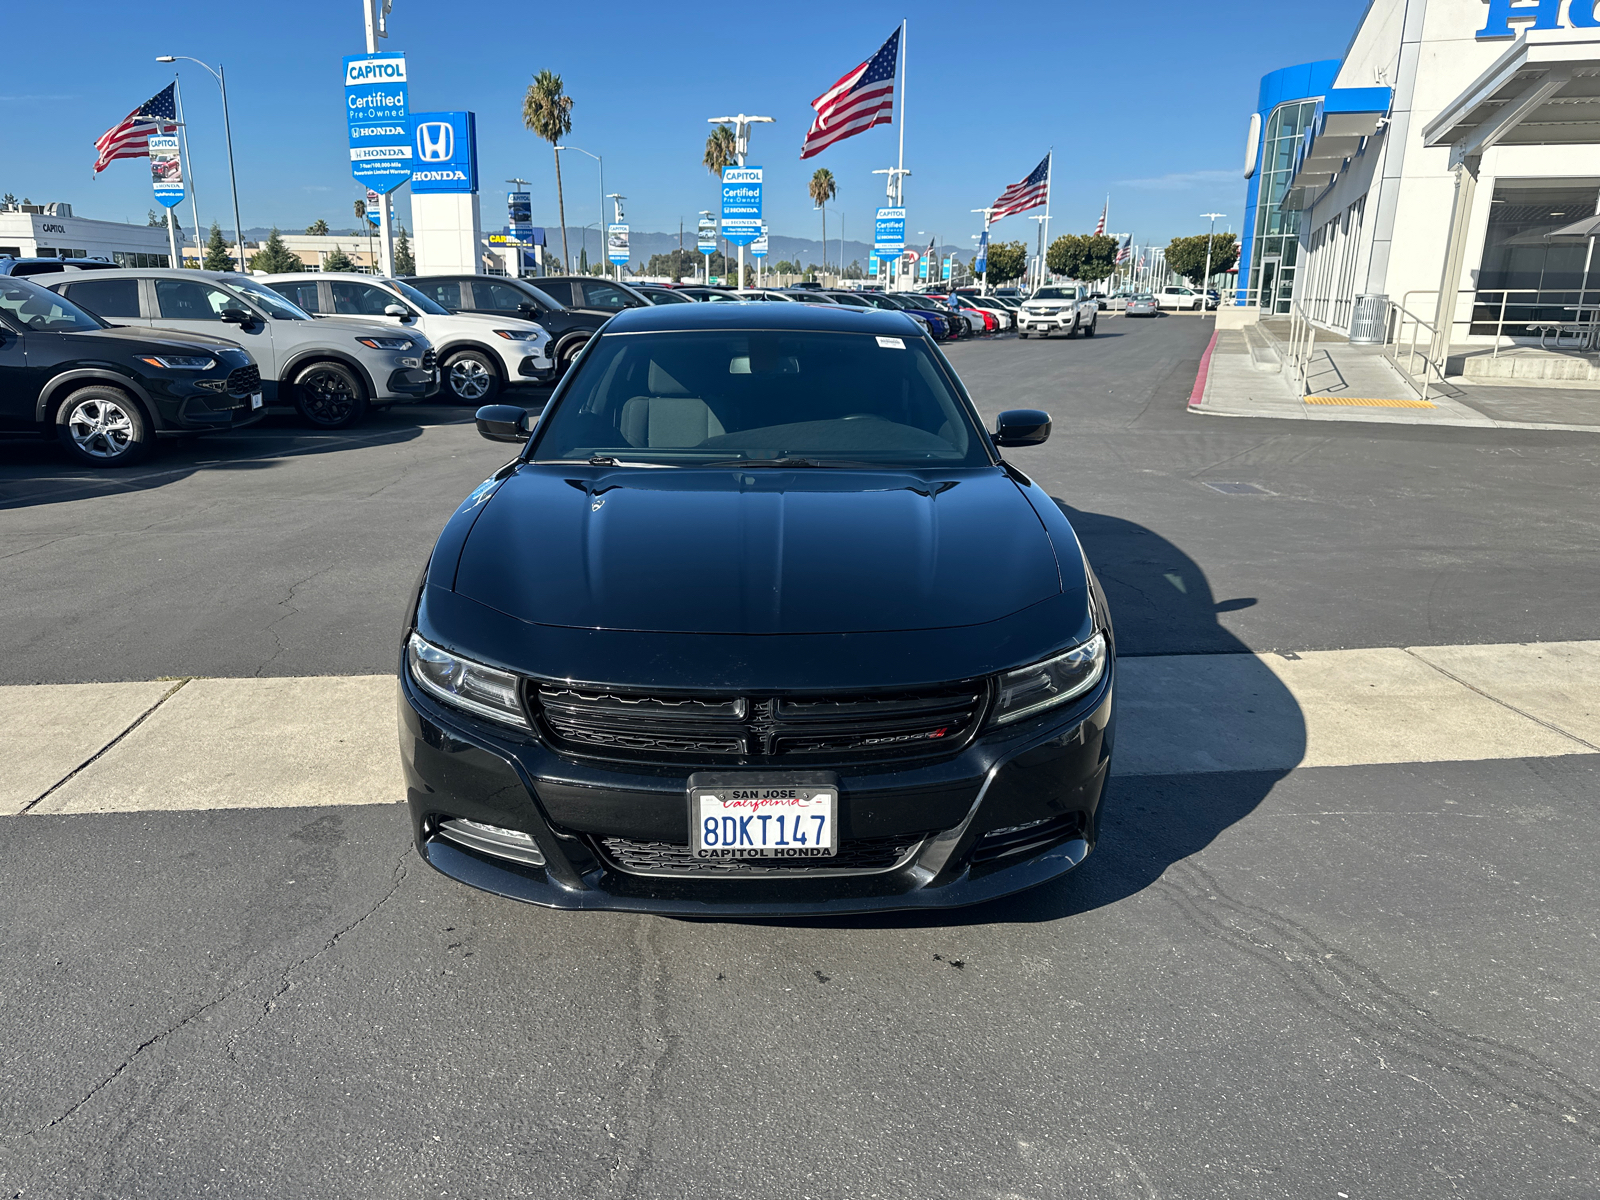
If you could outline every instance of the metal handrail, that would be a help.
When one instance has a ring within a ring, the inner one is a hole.
[[[1291,301],[1287,364],[1294,382],[1295,394],[1304,399],[1309,380],[1310,363],[1315,353],[1315,339],[1317,327],[1313,324],[1299,301]]]
[[[1432,382],[1430,371],[1437,373],[1439,384],[1443,385],[1445,377],[1445,364],[1434,360],[1426,349],[1419,351],[1417,344],[1419,337],[1425,330],[1428,336],[1424,345],[1431,348],[1437,328],[1410,310],[1406,303],[1413,294],[1438,294],[1436,289],[1431,292],[1415,290],[1404,293],[1400,303],[1390,303],[1383,348],[1394,347],[1394,352],[1387,354],[1393,365],[1415,383],[1417,378],[1416,361],[1420,356],[1423,364],[1421,375],[1421,400],[1428,401]],[[1399,345],[1407,323],[1411,324],[1411,338],[1407,351],[1407,364],[1403,368],[1399,361]]]

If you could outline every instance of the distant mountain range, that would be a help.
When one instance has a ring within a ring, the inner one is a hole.
[[[781,260],[799,263],[803,266],[822,263],[821,239],[770,235],[769,260],[774,263]],[[629,237],[633,265],[642,265],[653,255],[668,253],[680,246],[678,232],[659,233],[634,230]],[[592,262],[601,251],[601,242],[592,226],[587,231],[568,226],[569,253],[576,259],[580,248],[586,244]],[[844,266],[856,262],[865,270],[871,250],[870,243],[847,239],[844,243]],[[243,232],[247,242],[262,242],[271,234],[269,227],[250,227]],[[559,255],[561,242],[559,227],[550,227],[546,229],[547,245]],[[343,228],[329,230],[330,236],[365,238],[368,234],[365,229]],[[840,243],[830,236],[828,243],[827,261],[831,265],[839,265]],[[954,252],[964,261],[976,252],[972,247],[944,246],[940,255]],[[682,246],[689,251],[695,250],[696,236],[693,229],[685,229]],[[287,235],[303,234],[303,228],[280,228],[279,233]],[[725,248],[719,240],[719,250]]]

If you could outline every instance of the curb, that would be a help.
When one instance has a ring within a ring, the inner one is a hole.
[[[1187,406],[1192,409],[1197,408],[1202,404],[1205,390],[1211,357],[1219,335],[1220,331],[1215,329],[1201,358],[1198,373]]]

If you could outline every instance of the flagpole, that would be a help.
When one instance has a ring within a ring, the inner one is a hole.
[[[200,240],[200,224],[198,215],[197,194],[193,177],[192,158],[187,143],[186,125],[184,120],[181,96],[181,81],[175,71],[174,82],[178,118],[184,158],[188,160],[186,164],[186,176],[191,202],[197,250],[197,265],[203,265],[204,256],[203,245]],[[181,256],[173,265],[182,268]]]
[[[1053,146],[1049,153],[1049,164],[1046,177],[1046,210],[1041,227],[1041,248],[1039,274],[1039,285],[1043,286],[1045,278],[1045,256],[1047,252],[1048,240],[1048,225],[1050,218],[1051,189],[1053,182]]]
[[[906,114],[905,96],[907,28],[907,19],[903,18],[900,34],[900,43],[897,61],[900,77],[898,98],[900,106],[899,115],[897,172],[893,178],[896,192],[895,207],[903,209],[904,149],[904,130]],[[904,252],[896,257],[890,291],[896,291]]]

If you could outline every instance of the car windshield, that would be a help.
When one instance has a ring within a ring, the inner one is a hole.
[[[1075,290],[1056,287],[1043,287],[1030,298],[1036,300],[1076,300]]]
[[[228,286],[241,293],[259,308],[275,319],[288,320],[314,320],[314,317],[272,289],[247,278],[228,281]]]
[[[53,292],[21,279],[5,276],[0,282],[0,308],[15,322],[25,329],[48,332],[86,332],[109,327],[98,318]]]
[[[426,314],[439,316],[450,315],[447,309],[427,297],[415,288],[399,280],[388,280],[386,285],[397,291],[409,302]]]
[[[602,334],[585,354],[533,451],[535,461],[595,461],[652,465],[833,466],[973,466],[990,464],[986,444],[945,368],[920,338],[802,331],[752,330]]]

